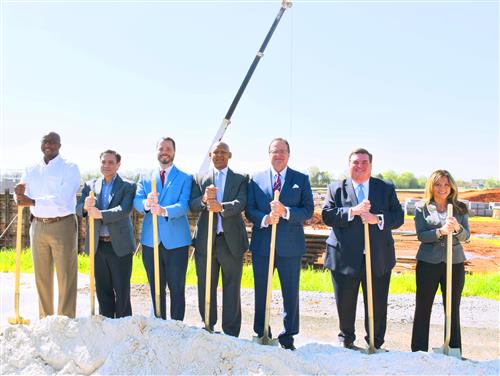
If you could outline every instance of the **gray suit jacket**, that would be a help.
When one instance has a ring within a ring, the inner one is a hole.
[[[441,223],[431,216],[427,206],[417,208],[415,215],[415,225],[418,239],[421,243],[416,256],[418,260],[434,264],[446,262],[446,255],[447,237],[445,236],[438,238],[437,229],[441,227]],[[453,215],[463,228],[458,234],[453,234],[453,252],[452,263],[461,263],[466,260],[462,244],[461,243],[469,239],[470,233],[467,214],[461,215],[454,210]]]
[[[111,239],[112,246],[115,253],[119,256],[123,256],[134,252],[136,246],[131,218],[131,214],[136,187],[135,183],[123,180],[118,174],[113,184],[109,206],[107,210],[102,210],[99,206],[99,198],[102,188],[103,178],[94,179],[85,183],[79,200],[76,207],[76,213],[82,217],[86,217],[87,213],[83,210],[85,199],[91,190],[94,191],[96,199],[96,207],[101,210],[103,218],[94,221],[94,230],[95,250],[97,250],[100,229],[103,224],[107,226]],[[89,240],[88,221],[87,221],[85,245],[85,251],[89,253]]]
[[[236,173],[228,169],[225,185],[222,205],[223,209],[220,213],[222,220],[222,225],[226,242],[232,254],[238,257],[248,249],[248,239],[246,230],[242,215],[247,202],[248,175]],[[203,176],[194,176],[191,192],[190,207],[191,212],[196,213],[200,213],[193,236],[193,243],[195,250],[201,254],[206,254],[208,231],[208,210],[201,200],[207,186],[214,183],[214,170],[212,169]],[[215,241],[216,219],[214,215],[214,231],[213,238]]]

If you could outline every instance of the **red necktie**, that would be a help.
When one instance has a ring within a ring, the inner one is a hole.
[[[273,191],[277,191],[275,190],[281,191],[281,182],[280,175],[278,172],[276,180],[273,186]]]
[[[163,188],[165,181],[165,170],[161,169],[163,170],[160,170],[160,175],[162,186]]]

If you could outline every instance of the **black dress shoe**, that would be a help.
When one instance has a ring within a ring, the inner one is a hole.
[[[296,347],[292,344],[280,344],[280,346],[284,349],[294,351],[296,350]]]
[[[352,342],[348,342],[340,341],[340,345],[345,348],[348,349],[355,350],[359,350],[361,349]]]

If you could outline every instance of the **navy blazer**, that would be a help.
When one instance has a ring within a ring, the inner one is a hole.
[[[284,184],[280,193],[280,202],[290,210],[290,216],[288,220],[281,218],[277,226],[276,245],[276,254],[281,257],[295,257],[302,256],[305,252],[305,239],[303,226],[305,221],[313,216],[314,205],[313,196],[308,176],[288,167]],[[270,203],[273,199],[272,175],[271,168],[254,175],[249,183],[247,207],[245,213],[247,218],[253,223],[253,227],[250,248],[251,252],[263,256],[269,256],[272,226],[261,228],[262,219],[271,212]]]
[[[328,246],[325,262],[325,267],[342,274],[358,277],[361,275],[361,269],[364,256],[364,226],[360,217],[356,215],[351,222],[348,218],[349,208],[357,205],[358,201],[354,189],[352,179],[349,178],[329,185],[328,192],[322,211],[322,217],[325,224],[333,228],[327,242]],[[384,225],[382,230],[376,225],[369,225],[372,266],[374,276],[380,276],[390,271],[395,266],[395,250],[391,230],[400,227],[404,222],[404,213],[396,195],[394,186],[379,179],[371,177],[369,181],[369,200],[371,204],[371,213],[384,215]]]

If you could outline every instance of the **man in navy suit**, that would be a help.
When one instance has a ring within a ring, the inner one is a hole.
[[[179,170],[173,163],[175,156],[176,148],[175,141],[169,137],[162,137],[157,144],[157,155],[159,166],[139,180],[134,201],[134,206],[137,211],[144,214],[141,239],[143,263],[147,273],[154,309],[155,307],[154,258],[154,246],[152,222],[152,214],[157,215],[160,268],[160,310],[162,319],[166,319],[166,285],[170,292],[170,309],[171,319],[183,321],[185,311],[185,284],[188,261],[188,250],[191,243],[191,235],[187,215],[192,182],[191,176]],[[156,181],[156,193],[152,192],[152,179]]]
[[[333,228],[327,242],[327,251],[325,266],[331,270],[339,320],[340,330],[338,337],[341,344],[346,348],[354,349],[356,308],[359,288],[362,284],[365,310],[365,329],[368,334],[366,279],[364,240],[364,223],[369,223],[370,244],[372,265],[375,347],[379,348],[384,342],[386,327],[388,293],[391,271],[395,264],[394,242],[391,231],[401,226],[404,221],[404,214],[395,192],[394,186],[371,176],[372,164],[372,156],[367,150],[358,148],[349,155],[349,178],[330,184],[322,213],[324,223]],[[368,335],[364,338],[369,343]]]
[[[255,305],[254,330],[259,337],[263,337],[264,325],[271,232],[272,225],[277,223],[275,267],[278,271],[281,284],[284,308],[284,330],[279,334],[278,339],[282,347],[286,349],[295,350],[293,336],[299,333],[299,285],[302,256],[305,252],[305,239],[303,225],[306,220],[312,217],[314,206],[312,193],[308,176],[287,167],[290,153],[289,143],[285,139],[277,138],[271,141],[269,148],[269,153],[271,168],[255,174],[252,178],[249,185],[246,216],[253,224],[252,236],[250,246],[254,276],[255,292]],[[273,200],[274,190],[280,190],[280,196],[278,201]]]

